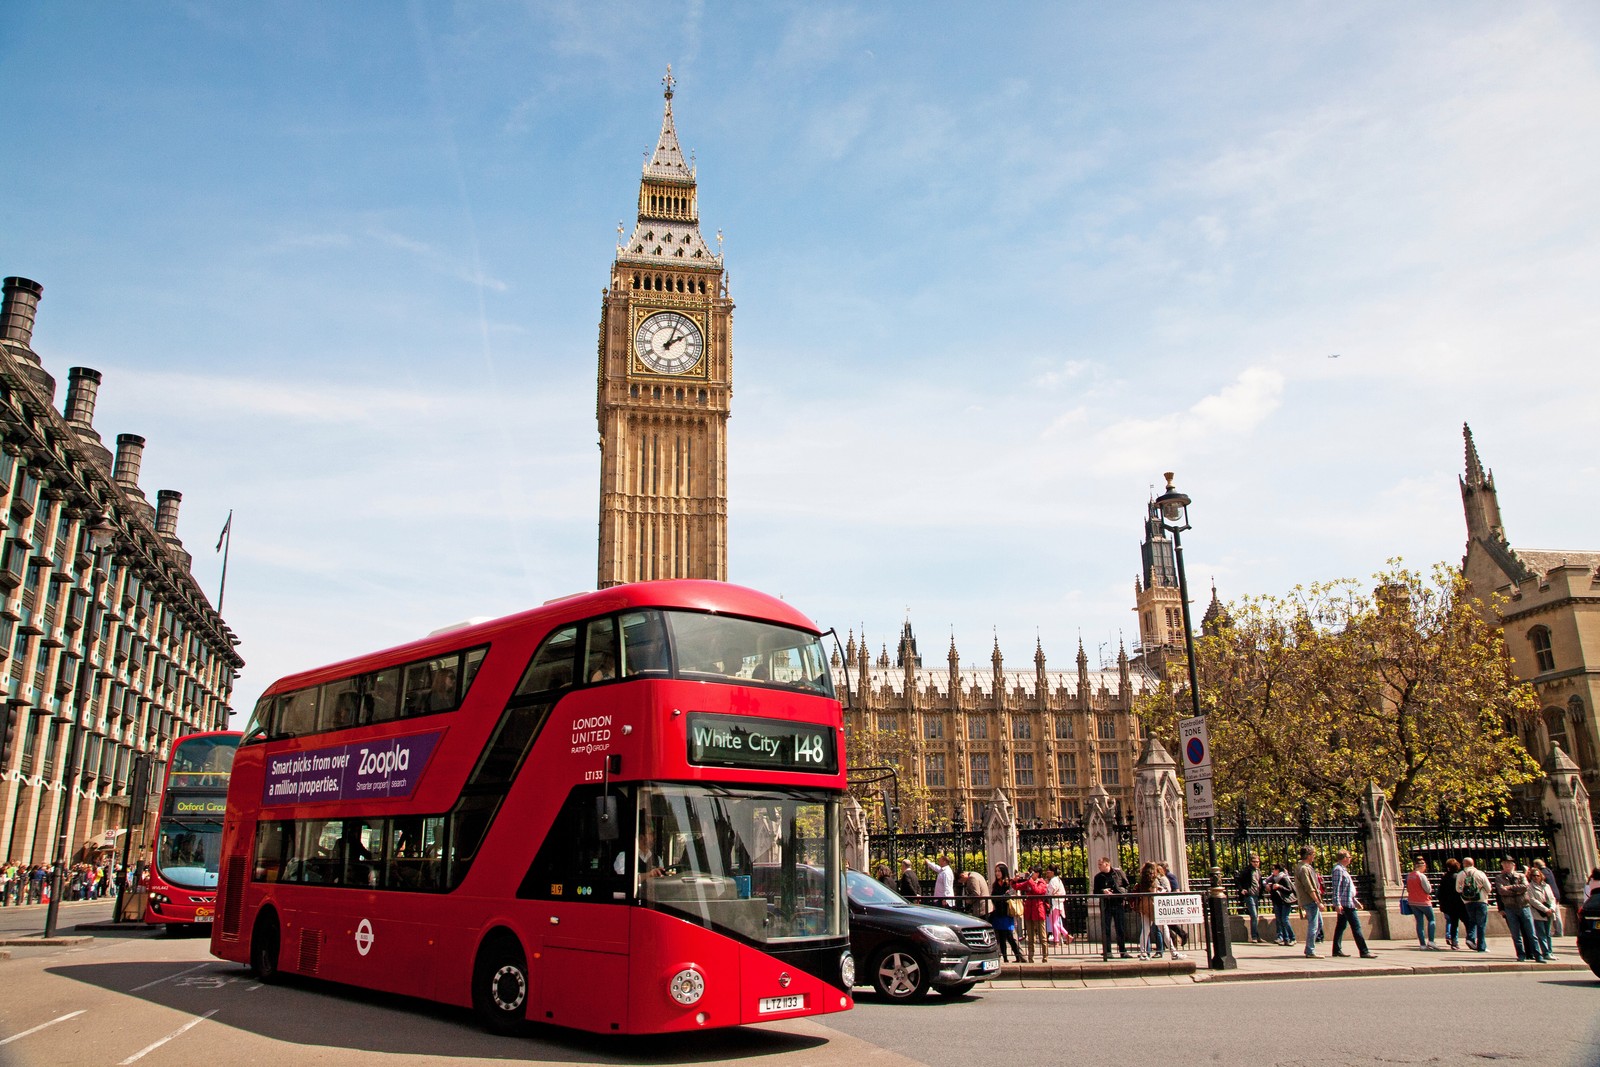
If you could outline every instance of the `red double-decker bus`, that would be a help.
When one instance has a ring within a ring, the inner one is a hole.
[[[223,839],[223,879],[212,953],[248,965],[264,980],[291,972],[474,1008],[490,1027],[506,1031],[529,1019],[603,1033],[646,1033],[739,1025],[850,1008],[855,965],[849,954],[839,824],[844,787],[842,715],[818,629],[784,602],[741,587],[706,581],[659,581],[569,597],[505,619],[451,629],[410,644],[280,680],[258,702],[235,761]]]
[[[195,924],[211,924],[214,920],[224,814],[232,764],[242,734],[218,731],[186,735],[173,741],[160,800],[152,861],[146,875],[147,899],[144,921],[151,924],[164,924],[175,934]]]

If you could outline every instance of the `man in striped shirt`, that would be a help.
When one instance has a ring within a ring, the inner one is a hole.
[[[1332,872],[1332,887],[1337,917],[1333,941],[1332,955],[1337,957],[1350,955],[1341,950],[1341,939],[1346,926],[1350,928],[1361,958],[1370,959],[1376,957],[1368,949],[1361,927],[1359,915],[1359,905],[1353,880],[1348,870],[1351,855],[1348,850],[1342,849],[1336,853],[1336,862]]]

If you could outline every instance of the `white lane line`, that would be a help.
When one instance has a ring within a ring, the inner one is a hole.
[[[129,991],[130,992],[138,992],[151,987],[182,976],[210,965],[207,963],[200,963],[184,970],[144,984]]]
[[[164,1045],[217,1013],[221,1009],[214,1009],[192,1020],[168,1035],[154,1042],[138,1052],[119,1063],[117,1067],[125,1067],[134,1063],[146,1055]]]
[[[61,1016],[9,1037],[0,1040],[0,1047],[33,1034],[55,1024],[75,1017],[84,1014],[86,1010],[79,1010]]]

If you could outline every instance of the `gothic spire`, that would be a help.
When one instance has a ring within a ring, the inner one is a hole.
[[[694,172],[685,162],[675,130],[672,102],[676,80],[668,63],[666,75],[663,79],[665,104],[661,130],[657,145],[650,159],[643,169],[645,177],[694,180]]]

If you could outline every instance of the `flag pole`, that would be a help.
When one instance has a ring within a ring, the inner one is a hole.
[[[222,611],[225,593],[226,580],[229,550],[231,549],[231,525],[233,512],[231,508],[227,520],[219,538],[218,547],[223,553],[223,557],[217,609],[218,613]]]

